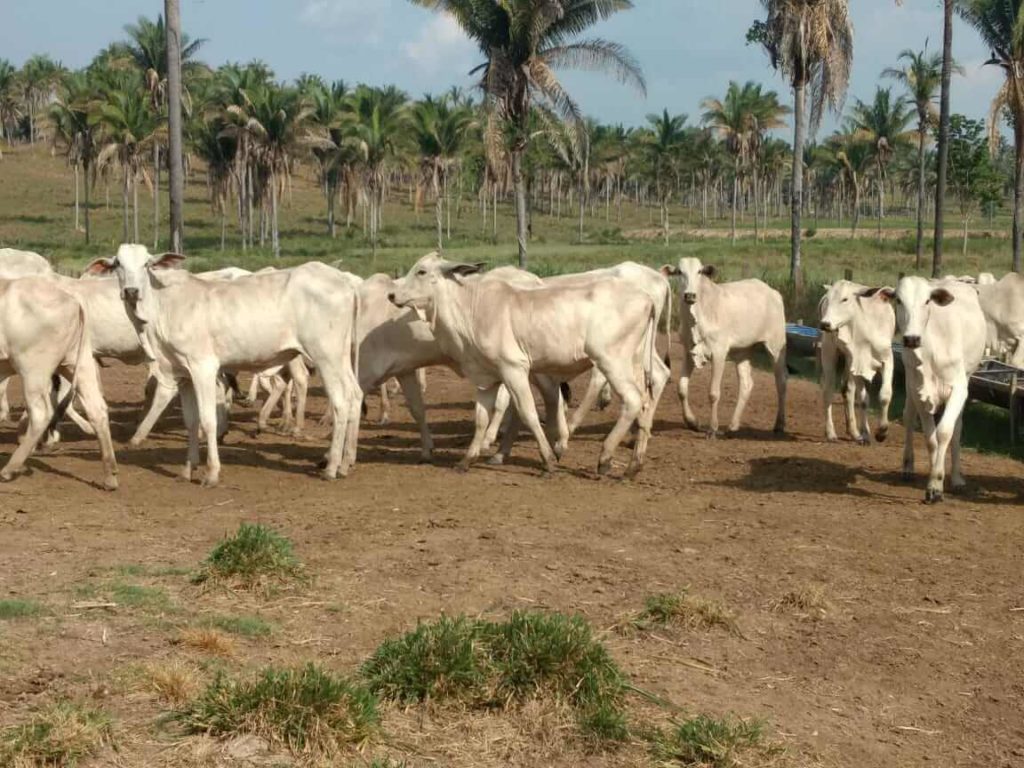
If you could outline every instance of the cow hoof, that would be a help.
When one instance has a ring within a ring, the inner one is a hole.
[[[642,470],[643,464],[639,462],[631,462],[624,473],[624,479],[634,479],[640,472]]]
[[[835,435],[826,435],[825,440],[828,443],[837,443],[839,438]]]
[[[951,493],[955,495],[960,496],[967,494],[967,486],[964,482],[964,484],[957,484],[951,486]]]
[[[866,434],[862,434],[855,438],[855,442],[859,445],[863,446],[867,446],[871,443],[869,438]]]
[[[609,460],[599,462],[597,470],[598,475],[605,476],[610,472],[612,466],[612,462],[609,458]]]
[[[377,421],[377,426],[381,428],[388,426],[390,423],[390,417],[383,417]]]
[[[14,471],[5,471],[0,474],[0,481],[5,482],[11,482],[16,478],[19,473]]]
[[[337,480],[338,473],[329,471],[325,469],[318,474],[322,480],[328,482]]]
[[[137,438],[132,436],[128,443],[129,447],[136,448],[140,447],[144,444],[144,439]]]
[[[219,483],[219,479],[206,477],[201,482],[201,487],[209,489],[217,487]]]
[[[103,483],[104,489],[108,491],[114,491],[118,490],[119,486],[119,482],[117,476],[110,476],[105,479]]]
[[[925,499],[925,504],[932,504],[941,503],[944,497],[942,490],[936,490],[930,488],[926,490]]]
[[[879,428],[875,434],[875,438],[877,442],[881,443],[885,442],[888,436],[888,428]]]
[[[785,435],[786,430],[784,425],[776,425],[773,429],[773,434],[780,436]]]
[[[502,466],[504,463],[504,457],[501,453],[496,453],[487,459],[486,463],[491,466]]]
[[[469,472],[470,468],[470,463],[465,461],[461,461],[454,467],[455,471],[461,474],[465,474]]]
[[[708,429],[705,434],[706,439],[711,440],[715,440],[719,438],[720,434],[718,430]]]
[[[695,431],[700,431],[699,423],[695,420],[691,419],[684,419],[685,426],[689,429]]]
[[[915,481],[915,474],[913,470],[904,468],[901,472],[900,476],[902,481],[909,483]]]

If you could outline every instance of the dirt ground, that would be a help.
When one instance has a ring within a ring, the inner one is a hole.
[[[323,454],[322,393],[311,399],[312,425],[305,441],[254,432],[255,409],[236,407],[219,489],[205,490],[175,478],[185,456],[181,421],[172,413],[148,445],[133,450],[125,444],[139,415],[142,370],[113,366],[103,371],[121,469],[121,490],[111,495],[92,485],[101,477],[95,442],[69,427],[61,451],[32,460],[33,474],[0,487],[0,599],[33,599],[47,607],[42,616],[0,622],[0,724],[20,722],[40,704],[66,696],[95,702],[117,718],[115,746],[83,765],[245,764],[239,753],[165,730],[158,718],[170,708],[133,682],[140,663],[181,658],[206,671],[203,655],[178,643],[181,628],[215,614],[259,614],[275,627],[267,638],[240,638],[225,665],[234,670],[313,660],[344,673],[355,669],[383,639],[443,613],[502,616],[519,607],[582,613],[592,622],[637,686],[694,713],[764,718],[772,740],[786,746],[782,764],[805,766],[1023,766],[1024,743],[1024,466],[1005,457],[965,454],[970,493],[936,506],[923,505],[923,475],[912,485],[899,482],[901,429],[883,446],[824,443],[816,388],[806,381],[791,381],[789,435],[771,436],[775,396],[767,375],[760,372],[742,434],[713,442],[684,429],[674,391],[663,399],[646,469],[636,481],[597,477],[594,470],[611,413],[593,413],[553,478],[540,475],[535,447],[522,440],[510,465],[458,474],[452,469],[472,430],[468,387],[445,372],[430,372],[427,400],[440,454],[435,466],[418,465],[418,436],[398,395],[388,428],[363,422],[358,465],[349,479],[326,484],[315,476],[314,462]],[[644,765],[651,761],[640,744],[597,757],[529,724],[528,712],[511,731],[500,715],[424,715],[391,710],[384,719],[385,736],[351,764],[385,752],[414,765]],[[312,581],[269,597],[198,589],[186,575],[241,521],[261,521],[291,537]],[[668,630],[643,633],[617,630],[642,608],[645,596],[685,588],[734,610],[741,632]],[[74,606],[107,595],[115,581],[161,588],[167,603],[99,609]],[[785,594],[823,588],[826,602],[810,611],[772,608]],[[698,414],[706,419],[706,379],[697,377]],[[14,443],[14,427],[0,429],[3,445]],[[729,414],[735,389],[728,381],[724,413]],[[614,472],[619,476],[629,455],[622,448]],[[918,446],[918,472],[924,473],[924,446]]]

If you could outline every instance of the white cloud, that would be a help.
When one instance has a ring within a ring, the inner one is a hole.
[[[447,14],[440,14],[433,17],[421,30],[414,40],[404,43],[401,47],[402,54],[421,76],[433,76],[443,71],[449,75],[456,72],[461,75],[468,71],[474,65],[476,48],[472,41],[468,38],[453,18]]]
[[[391,10],[391,0],[303,0],[299,18],[303,23],[347,40],[360,40],[366,42],[376,42],[382,39]]]

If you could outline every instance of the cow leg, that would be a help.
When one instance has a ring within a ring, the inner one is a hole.
[[[10,376],[0,379],[0,422],[7,423],[10,418],[10,405],[8,395],[8,389]]]
[[[282,375],[275,375],[270,379],[271,383],[270,392],[259,413],[257,423],[257,432],[260,433],[267,431],[269,427],[269,421],[275,408],[287,389],[287,383]]]
[[[69,419],[87,435],[95,435],[94,428],[87,419],[80,414],[74,406],[74,401],[68,405],[66,413]],[[59,398],[63,396],[63,392],[64,388],[62,379],[62,386],[60,390]]]
[[[207,451],[206,462],[206,473],[202,483],[203,487],[210,488],[218,486],[221,467],[217,437],[217,368],[213,366],[197,367],[192,372],[192,377],[199,424],[205,435]]]
[[[721,388],[727,356],[726,354],[712,354],[712,371],[709,392],[709,399],[711,411],[710,424],[707,435],[710,439],[719,436],[719,427],[718,410],[721,397]]]
[[[860,442],[860,429],[858,425],[857,414],[857,378],[853,376],[848,365],[845,373],[844,392],[844,410],[847,426],[847,432],[850,439],[855,441]]]
[[[557,458],[550,445],[539,418],[536,407],[528,374],[516,367],[502,371],[502,379],[509,391],[513,403],[521,420],[533,435],[538,445],[543,463],[545,472],[553,472],[557,464]]]
[[[881,371],[881,386],[879,394],[880,416],[879,425],[874,437],[879,442],[884,442],[887,438],[890,427],[889,410],[893,394],[893,374],[894,362],[890,353],[883,363]]]
[[[419,428],[421,440],[421,461],[427,463],[431,462],[434,446],[432,437],[426,417],[421,387],[421,381],[417,371],[411,374],[404,374],[398,378],[409,411]]]
[[[961,492],[966,486],[966,481],[962,475],[961,458],[961,443],[963,423],[963,414],[962,409],[960,414],[956,420],[952,437],[952,443],[951,448],[952,458],[951,475],[950,479],[951,483],[951,490],[955,493]]]
[[[787,358],[787,349],[785,343],[774,353],[774,372],[777,394],[777,415],[773,430],[776,434],[784,434],[786,426],[786,406],[788,379]]]
[[[546,376],[537,376],[536,382],[543,399],[545,408],[544,430],[555,455],[559,461],[562,457],[566,449],[571,432],[567,423],[566,416],[567,405],[563,401],[561,393],[561,383]]]
[[[512,428],[514,440],[519,424],[515,418],[515,413],[511,414],[506,424],[506,416],[511,399],[507,387],[499,385],[492,408],[492,414],[486,428],[481,450],[487,450],[493,445],[504,423],[506,436]],[[500,451],[508,455],[505,450]]]
[[[378,425],[383,427],[389,424],[391,419],[390,410],[390,401],[388,389],[388,382],[386,381],[379,387],[380,409],[380,415],[378,421]]]
[[[155,385],[151,404],[145,416],[138,426],[129,443],[133,448],[141,445],[147,438],[155,424],[178,393],[177,383],[171,382],[163,382],[157,377],[153,377]]]
[[[343,371],[336,368],[333,362],[317,360],[317,364],[330,404],[332,416],[332,436],[327,458],[327,463],[322,475],[325,480],[335,480],[339,475],[346,478],[350,465],[345,451],[349,432],[349,421],[353,416],[351,384],[347,382]],[[358,418],[358,409],[354,418]]]
[[[250,406],[255,405],[258,399],[260,384],[260,375],[257,373],[252,376],[247,395],[244,402],[245,405]]]
[[[914,477],[914,448],[913,443],[917,413],[912,394],[908,391],[905,403],[903,417],[905,437],[901,476],[904,481],[911,481]]]
[[[936,428],[932,416],[925,417],[925,428],[930,452],[931,470],[925,500],[930,503],[942,501],[945,476],[945,457],[952,439],[960,431],[956,428],[960,420],[967,397],[967,385],[959,383],[954,388],[945,405],[942,416]],[[959,475],[959,445],[954,447],[954,461],[956,468],[956,475]],[[963,477],[959,476],[960,484],[963,485]]]
[[[191,379],[183,379],[178,382],[183,419],[186,430],[188,447],[186,464],[181,476],[185,480],[191,482],[194,470],[198,467],[201,461],[199,439],[199,420],[198,407],[195,394],[195,387]]]
[[[752,365],[750,358],[738,359],[736,365],[738,384],[738,398],[729,428],[729,432],[739,432],[742,416],[753,388]]]
[[[488,428],[489,433],[493,424],[498,423],[502,430],[501,441],[497,450],[486,462],[491,465],[502,465],[511,452],[521,430],[522,423],[516,408],[506,409],[502,420],[492,415]],[[499,395],[503,390],[507,395],[508,389],[503,386],[499,390]]]
[[[309,383],[309,371],[302,358],[296,357],[289,365],[295,397],[295,409],[294,426],[292,432],[293,438],[302,438],[305,426],[305,415]]]
[[[689,382],[693,372],[694,368],[692,360],[689,354],[684,354],[682,361],[681,372],[680,378],[678,384],[678,395],[681,405],[683,411],[684,421],[687,427],[694,430],[698,430],[699,426],[695,415],[690,404],[689,393]]]
[[[611,467],[612,459],[617,448],[644,408],[644,398],[634,379],[631,361],[625,366],[618,366],[607,360],[594,360],[595,364],[600,364],[602,371],[615,392],[619,395],[622,405],[618,420],[604,442],[598,466],[598,474],[607,474]],[[643,456],[636,456],[640,448],[646,446],[646,441],[638,438],[634,450],[634,457],[626,474],[635,474],[642,464]]]
[[[109,412],[100,387],[99,370],[92,356],[84,358],[78,372],[77,395],[91,427],[98,440],[101,458],[104,468],[104,487],[108,490],[116,490],[118,486],[118,469],[114,452],[109,423]],[[66,375],[73,373],[67,370]]]
[[[41,377],[23,375],[23,385],[27,424],[25,432],[19,444],[0,473],[0,479],[8,482],[23,471],[25,462],[34,449],[48,426],[50,409],[49,402],[51,391],[50,376]]]
[[[644,462],[658,404],[665,388],[671,377],[671,368],[659,357],[655,356],[653,361],[654,365],[651,374],[652,382],[650,399],[643,395],[641,412],[638,417],[638,424],[639,428],[632,461],[626,471],[626,477],[633,477],[641,470]]]
[[[1019,337],[1015,339],[1015,347],[1009,358],[1009,365],[1019,368],[1024,368],[1024,337]]]
[[[600,397],[607,383],[606,378],[597,368],[593,368],[589,383],[581,401],[573,413],[571,418],[568,422],[568,430],[570,437],[577,430]]]
[[[824,416],[826,438],[827,442],[835,442],[838,438],[835,430],[832,411],[835,394],[835,349],[832,343],[823,343],[820,349],[821,378],[820,383]]]
[[[868,381],[861,377],[857,377],[856,386],[856,395],[857,423],[858,433],[857,442],[862,445],[870,445],[869,398]]]
[[[458,471],[468,471],[474,461],[480,456],[488,427],[497,419],[496,410],[496,403],[501,389],[507,389],[498,384],[494,384],[490,387],[477,389],[475,404],[475,425],[474,434],[469,448],[457,467]]]

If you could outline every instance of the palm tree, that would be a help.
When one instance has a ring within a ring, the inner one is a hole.
[[[0,59],[0,141],[11,139],[11,128],[21,116],[21,112],[16,90],[18,85],[16,68],[6,59]],[[0,159],[2,159],[2,147],[0,147]]]
[[[679,169],[682,151],[687,137],[685,125],[688,116],[684,114],[672,116],[666,108],[661,115],[651,113],[647,116],[648,128],[640,140],[641,152],[649,167],[660,203],[662,224],[665,244],[669,243],[669,218],[668,203]]]
[[[347,84],[340,80],[328,85],[313,76],[307,76],[298,80],[300,92],[306,93],[312,107],[311,120],[320,130],[325,138],[330,139],[330,145],[314,147],[313,154],[318,164],[320,180],[324,192],[327,209],[327,231],[332,238],[336,236],[335,215],[335,205],[341,183],[353,161],[354,155],[343,133],[346,100],[349,93]]]
[[[790,280],[797,286],[802,279],[801,244],[801,216],[803,204],[803,151],[805,143],[806,95],[809,85],[811,98],[810,125],[812,135],[816,130],[826,106],[836,112],[840,111],[847,87],[853,58],[853,31],[848,12],[848,0],[761,0],[768,16],[765,21],[756,23],[748,35],[749,40],[761,43],[770,55],[773,67],[785,77],[794,92],[794,131],[791,196],[791,253]]]
[[[364,171],[370,206],[369,234],[374,257],[376,253],[379,238],[385,179],[385,166],[388,160],[396,154],[403,135],[404,106],[405,96],[395,89],[380,89],[361,86],[352,95],[349,104],[350,135],[358,150],[359,159]]]
[[[860,217],[861,197],[864,181],[873,159],[873,149],[870,143],[858,135],[838,133],[831,137],[818,154],[823,160],[824,164],[835,171],[843,186],[848,186],[852,196],[851,237],[856,238]]]
[[[519,265],[525,269],[527,258],[527,195],[523,159],[529,143],[529,125],[532,101],[536,100],[548,106],[563,119],[578,123],[582,118],[579,108],[557,77],[554,70],[566,68],[612,71],[622,82],[634,84],[643,93],[646,89],[640,67],[623,46],[603,39],[578,39],[581,34],[598,22],[633,6],[632,0],[429,0],[409,0],[420,6],[449,13],[471,39],[477,43],[486,61],[473,72],[480,72],[488,118],[486,145],[494,166],[503,165],[496,160],[508,148],[515,195]],[[503,141],[499,134],[508,134]]]
[[[50,118],[54,128],[54,143],[62,146],[68,161],[74,170],[75,200],[75,231],[79,232],[79,172],[81,167],[85,177],[85,226],[84,230],[86,243],[90,242],[89,195],[97,155],[96,138],[97,128],[89,119],[92,104],[97,95],[86,72],[77,72],[65,78],[61,92],[49,111]]]
[[[944,233],[944,212],[947,175],[950,120],[950,95],[953,64],[952,42],[954,7],[960,0],[943,0],[943,39],[939,127],[937,141],[937,169],[935,193],[935,220],[933,246],[933,278],[941,277]]]
[[[474,123],[473,111],[447,96],[437,99],[426,96],[422,100],[413,105],[409,112],[409,124],[413,140],[418,152],[422,169],[431,179],[435,201],[438,250],[443,250],[444,234],[443,205],[448,205],[449,239],[451,215],[447,191],[450,170],[460,157],[469,137],[469,132]]]
[[[156,22],[141,16],[136,24],[123,27],[130,39],[125,45],[124,51],[133,64],[142,72],[153,112],[158,115],[162,114],[168,95],[168,59],[167,30],[162,16],[158,14]],[[154,185],[154,251],[159,247],[159,203],[161,143],[154,140],[153,147]],[[190,41],[188,35],[182,34],[180,38],[180,63],[183,71],[194,71],[198,65],[193,59],[206,40]]]
[[[901,97],[893,98],[891,89],[878,87],[873,100],[870,104],[857,99],[852,110],[848,130],[871,146],[876,169],[878,237],[881,241],[882,218],[884,218],[884,189],[886,167],[894,152],[902,145],[908,145],[911,136],[907,129],[912,119],[912,115],[908,103]]]
[[[30,143],[34,144],[38,137],[36,115],[41,107],[45,107],[49,102],[60,79],[64,72],[64,67],[58,62],[54,62],[49,56],[36,54],[29,58],[22,67],[20,74],[21,95],[29,113],[29,131]]]
[[[990,139],[994,148],[998,144],[999,118],[1008,112],[1014,132],[1015,164],[1014,171],[1014,202],[1012,231],[1013,247],[1012,270],[1020,273],[1022,265],[1022,228],[1024,224],[1024,37],[1021,33],[1024,16],[1019,3],[1005,0],[957,0],[957,12],[968,24],[976,29],[992,53],[986,64],[997,66],[1003,70],[1005,79],[991,106],[989,118]]]
[[[918,168],[916,257],[915,268],[920,270],[923,260],[923,241],[926,157],[925,148],[931,127],[935,125],[938,118],[934,103],[936,92],[941,87],[943,62],[942,55],[938,53],[928,54],[927,50],[917,51],[906,49],[898,55],[898,61],[907,62],[900,68],[886,68],[881,76],[894,79],[905,87],[917,113],[918,123]],[[962,74],[963,69],[954,64],[954,69]]]
[[[141,87],[125,90],[109,89],[88,117],[91,123],[100,128],[102,148],[97,156],[97,166],[101,167],[116,162],[120,166],[123,176],[123,241],[139,243],[138,203],[138,182],[141,178],[148,186],[151,182],[145,166],[144,155],[157,139],[160,121],[151,109],[149,99]],[[129,231],[129,194],[133,198],[134,224],[131,238]]]

